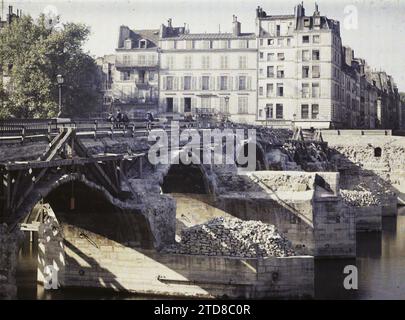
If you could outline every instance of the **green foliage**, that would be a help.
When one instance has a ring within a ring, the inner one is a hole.
[[[12,116],[20,118],[44,118],[55,117],[58,112],[58,85],[55,77],[61,73],[65,79],[62,89],[63,116],[78,116],[86,114],[94,110],[98,101],[97,86],[97,68],[93,59],[87,54],[83,52],[82,46],[90,32],[88,27],[82,24],[66,23],[62,29],[56,30],[47,26],[44,16],[40,16],[36,22],[29,16],[24,16],[19,19],[15,19],[11,24],[0,30],[0,65],[5,76],[3,80],[0,75],[0,118],[6,118]]]

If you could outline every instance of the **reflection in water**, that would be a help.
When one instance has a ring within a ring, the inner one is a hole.
[[[315,266],[315,289],[316,299],[405,299],[405,208],[401,208],[397,217],[383,217],[383,233],[374,232],[357,234],[357,259],[317,260]],[[20,258],[17,277],[19,299],[139,299],[152,298],[144,296],[114,293],[91,289],[85,289],[45,291],[42,286],[36,285],[36,265],[37,251],[36,240],[35,237],[32,246],[27,240],[20,254]],[[343,270],[346,265],[357,265],[359,273],[359,290],[345,290],[343,286],[344,275]]]
[[[316,261],[315,286],[317,299],[405,299],[405,208],[401,208],[397,217],[383,217],[383,228],[382,233],[375,232],[371,233],[357,233],[357,258],[352,260],[345,261],[341,260]],[[359,290],[345,290],[343,286],[343,280],[345,276],[343,273],[344,266],[351,264],[358,266],[359,285]]]

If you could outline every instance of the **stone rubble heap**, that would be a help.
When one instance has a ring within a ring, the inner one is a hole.
[[[189,228],[182,230],[180,242],[164,249],[165,253],[188,254],[218,256],[234,256],[248,258],[265,257],[270,256],[281,257],[292,256],[296,254],[291,247],[291,243],[283,235],[279,234],[275,226],[263,223],[259,221],[245,221],[235,218],[231,218],[217,217],[203,224],[193,226]]]
[[[346,190],[340,190],[340,193],[342,197],[344,203],[351,206],[359,207],[380,206],[381,202],[378,197],[371,192],[369,191]]]

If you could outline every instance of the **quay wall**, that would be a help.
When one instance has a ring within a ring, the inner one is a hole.
[[[46,250],[39,250],[39,260],[52,265],[59,265],[58,283],[63,287],[83,287],[106,288],[118,291],[126,291],[138,293],[165,296],[196,297],[212,298],[216,297],[243,298],[306,298],[314,296],[314,259],[309,256],[297,256],[285,258],[267,258],[249,259],[233,257],[169,254],[161,253],[153,249],[146,249],[134,244],[124,244],[88,230],[86,226],[71,225],[64,216],[55,231],[57,220],[47,221],[50,225],[41,227],[39,233],[39,243],[47,243]],[[50,240],[52,236],[45,230],[53,230],[56,239]],[[43,274],[44,270],[38,270],[38,274]],[[45,264],[40,264],[39,269],[43,268]],[[80,236],[86,233],[86,237]]]

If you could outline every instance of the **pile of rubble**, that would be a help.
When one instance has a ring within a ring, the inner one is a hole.
[[[175,244],[165,248],[164,252],[168,253],[219,256],[234,256],[248,258],[265,257],[270,256],[281,257],[292,256],[296,253],[291,249],[291,244],[283,235],[279,234],[275,226],[263,223],[259,221],[245,221],[235,218],[230,218],[218,217],[209,221],[204,224],[196,225],[182,231],[181,236],[181,241]]]
[[[381,201],[379,199],[376,195],[369,191],[346,190],[340,190],[340,193],[344,203],[351,206],[360,207],[379,206],[381,205]]]

